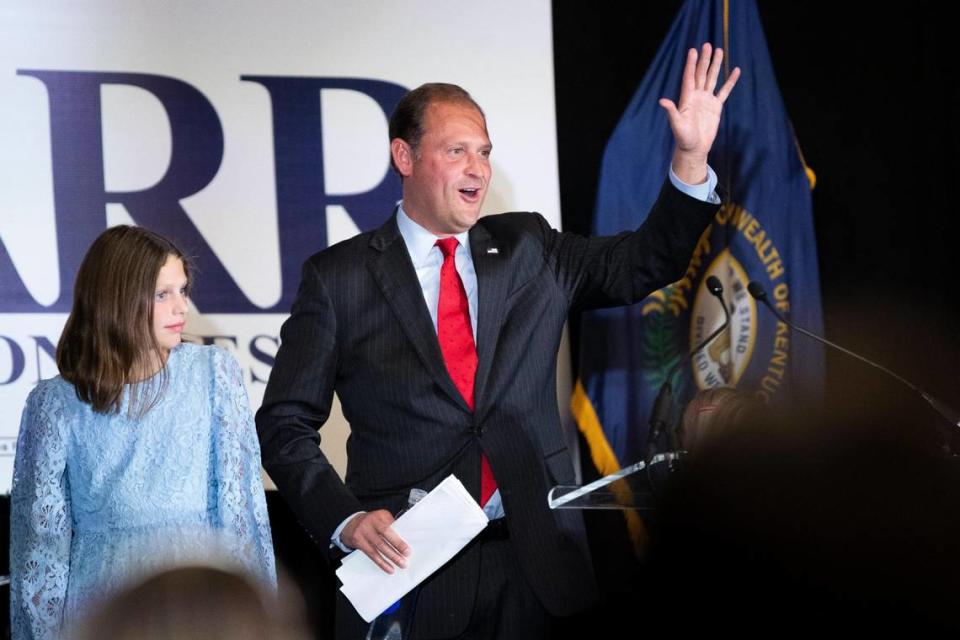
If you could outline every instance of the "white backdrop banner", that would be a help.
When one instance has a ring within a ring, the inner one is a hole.
[[[559,228],[559,213],[550,1],[546,0],[469,2],[309,1],[152,2],[123,0],[30,2],[17,0],[0,5],[0,298],[0,493],[9,491],[14,448],[24,399],[37,381],[57,374],[53,353],[72,298],[73,278],[86,250],[97,235],[115,223],[139,224],[172,238],[193,256],[198,270],[187,333],[232,350],[244,368],[253,407],[258,408],[279,342],[279,330],[297,290],[301,263],[314,252],[384,222],[399,196],[399,183],[389,168],[387,117],[404,91],[429,81],[453,82],[467,88],[486,111],[493,147],[494,178],[484,213],[521,209],[538,209]],[[336,447],[343,424],[324,429]]]

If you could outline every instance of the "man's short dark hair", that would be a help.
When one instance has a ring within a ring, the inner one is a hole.
[[[412,90],[403,96],[391,115],[389,123],[389,137],[391,141],[398,138],[404,140],[416,151],[423,135],[423,122],[428,106],[433,103],[458,103],[472,106],[485,118],[483,110],[473,99],[467,91],[457,85],[444,83],[426,83]],[[391,164],[397,169],[391,154]]]

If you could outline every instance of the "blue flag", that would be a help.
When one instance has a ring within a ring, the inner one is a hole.
[[[723,321],[723,310],[703,284],[707,275],[716,275],[724,285],[724,297],[732,315],[731,327],[681,369],[674,381],[674,397],[683,404],[699,389],[727,386],[750,392],[771,403],[794,393],[819,394],[824,369],[822,348],[799,335],[797,339],[747,293],[747,283],[754,279],[764,286],[770,300],[793,322],[821,334],[822,320],[811,197],[814,175],[805,165],[779,92],[755,3],[751,0],[687,0],[607,145],[603,161],[593,226],[594,235],[610,235],[642,224],[668,173],[674,144],[666,114],[657,102],[662,96],[677,100],[687,51],[706,41],[725,50],[724,68],[718,87],[736,65],[743,74],[725,105],[720,129],[709,160],[718,177],[724,204],[696,248],[684,277],[634,306],[584,313],[581,337],[580,377],[573,396],[573,413],[590,446],[594,461],[603,474],[642,459],[653,401],[670,368]]]

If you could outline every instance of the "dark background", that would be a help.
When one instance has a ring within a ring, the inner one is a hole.
[[[874,3],[760,1],[758,5],[781,94],[807,163],[818,175],[813,200],[826,337],[883,364],[954,407],[960,408],[960,331],[956,330],[960,301],[960,285],[953,268],[954,249],[960,230],[956,201],[960,71],[954,61],[955,23],[940,4],[919,2],[882,12]],[[642,79],[682,3],[674,0],[657,2],[607,3],[553,2],[559,167],[563,227],[569,231],[590,234],[600,164],[605,144]],[[896,435],[898,443],[916,441],[924,447],[947,444],[960,451],[958,434],[911,392],[878,371],[834,352],[827,352],[823,421],[858,422]],[[615,513],[587,512],[587,523],[596,566],[607,600],[578,625],[583,638],[598,615],[613,619],[642,600],[637,586],[651,582],[649,571],[634,563]],[[578,317],[570,318],[575,367],[579,344]],[[589,459],[582,454],[586,478],[590,478]]]
[[[772,61],[784,102],[807,162],[818,175],[813,200],[826,336],[883,364],[955,407],[960,407],[960,382],[955,369],[960,356],[960,332],[955,329],[960,303],[960,287],[953,269],[953,251],[960,225],[954,205],[956,193],[960,71],[953,61],[954,24],[941,4],[919,2],[883,12],[876,3],[758,2]],[[671,0],[647,4],[554,2],[555,68],[562,220],[565,229],[589,234],[603,147],[652,60],[682,2]],[[918,422],[938,422],[922,404],[881,374],[835,354],[827,354],[828,404],[866,410],[878,403],[915,404]]]

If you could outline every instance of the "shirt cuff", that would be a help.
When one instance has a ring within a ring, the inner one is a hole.
[[[482,509],[490,521],[501,518],[505,516],[505,511],[503,507],[502,500],[499,489],[499,487],[489,498],[487,502]]]
[[[683,193],[698,200],[715,204],[720,204],[721,200],[715,190],[718,180],[716,174],[708,164],[707,169],[708,173],[706,181],[700,184],[694,185],[687,184],[679,179],[674,172],[671,165],[669,169],[669,178],[674,187]]]
[[[331,537],[331,546],[335,546],[337,547],[346,553],[350,553],[354,550],[343,544],[340,538],[342,532],[346,525],[356,516],[362,513],[367,513],[363,511],[359,511],[352,514],[342,521],[340,525],[336,528]]]

